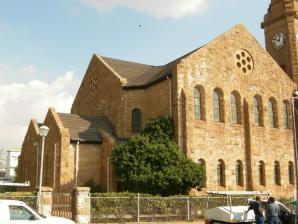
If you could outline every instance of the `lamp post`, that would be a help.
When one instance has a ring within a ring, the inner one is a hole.
[[[297,143],[297,138],[296,123],[295,102],[298,98],[298,91],[295,91],[293,97],[291,97],[292,114],[293,124],[294,149],[295,168],[295,180],[296,178],[295,187],[295,198],[298,199],[298,163],[297,165],[298,160]]]
[[[41,156],[40,160],[41,160],[40,168],[39,183],[38,201],[38,209],[40,213],[41,192],[42,183],[43,169],[43,161],[44,151],[44,147],[45,137],[47,136],[49,129],[48,127],[43,125],[39,129],[40,136],[42,139]]]

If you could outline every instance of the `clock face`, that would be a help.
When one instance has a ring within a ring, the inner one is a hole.
[[[285,44],[286,40],[286,36],[283,32],[279,32],[275,34],[272,39],[272,43],[273,47],[275,50],[280,50]]]

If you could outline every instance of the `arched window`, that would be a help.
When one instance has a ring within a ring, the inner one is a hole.
[[[269,127],[273,128],[274,126],[274,118],[273,105],[271,101],[269,99],[268,107],[269,121]]]
[[[199,90],[200,89],[194,88],[194,116],[196,120],[201,120],[202,116],[201,111],[201,94]]]
[[[218,88],[213,91],[213,113],[214,121],[219,122],[225,123],[224,122],[224,107],[223,92],[219,89]]]
[[[260,160],[258,169],[259,171],[259,185],[265,186],[266,185],[265,172],[265,165],[263,161],[261,161]]]
[[[289,184],[294,185],[294,167],[293,162],[289,161],[291,162],[288,162],[288,172]]]
[[[218,160],[217,167],[217,181],[219,186],[225,186],[225,165],[223,161],[224,160]]]
[[[198,165],[202,167],[203,169],[205,179],[206,181],[206,164],[204,159],[199,159],[198,161]],[[206,182],[205,180],[203,187],[206,187]]]
[[[288,128],[290,127],[289,124],[290,124],[289,117],[289,103],[287,101],[283,101],[282,106],[283,122],[283,126],[284,128]]]
[[[276,128],[278,127],[277,116],[277,111],[276,100],[274,98],[270,98],[268,102],[268,107],[269,123],[269,127],[272,128]]]
[[[231,120],[233,124],[237,124],[238,122],[237,104],[237,99],[235,95],[233,94],[231,94]]]
[[[231,123],[234,124],[241,124],[241,111],[240,98],[240,94],[238,92],[234,91],[231,94]]]
[[[134,109],[132,112],[132,131],[133,133],[141,131],[142,127],[142,113],[140,109]]]
[[[263,126],[262,113],[262,105],[261,98],[259,96],[255,96],[253,99],[253,108],[254,120],[254,124],[259,126]]]
[[[193,92],[194,100],[194,116],[195,120],[205,120],[205,92],[203,87],[202,86],[199,86],[195,87]]]
[[[278,161],[275,161],[274,164],[274,181],[275,185],[279,185],[281,184],[280,179],[280,165]]]
[[[236,184],[239,186],[243,186],[243,165],[241,161],[239,160],[237,160],[236,163],[236,168],[235,166],[236,172]]]

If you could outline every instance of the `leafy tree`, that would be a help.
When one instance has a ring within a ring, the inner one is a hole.
[[[112,153],[110,159],[116,173],[121,190],[127,190],[133,192],[147,193],[154,194],[159,194],[164,196],[187,193],[191,188],[203,186],[205,181],[204,169],[185,156],[178,147],[174,140],[174,130],[172,120],[167,118],[159,117],[149,121],[147,125],[141,133],[137,134],[127,141],[116,146]]]

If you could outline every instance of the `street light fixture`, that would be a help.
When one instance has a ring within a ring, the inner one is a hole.
[[[296,115],[295,102],[298,98],[298,91],[296,90],[293,95],[295,96],[291,97],[292,115],[293,123],[294,147],[295,153],[294,151],[295,165],[295,175],[296,179],[295,186],[296,186],[295,191],[295,198],[298,199],[298,163],[297,165],[298,160],[297,143],[297,139],[296,122]]]
[[[40,210],[41,194],[42,183],[43,169],[43,163],[44,151],[44,147],[45,137],[47,136],[49,129],[47,126],[44,125],[39,128],[40,137],[42,138],[41,156],[41,158],[40,172],[39,179],[39,184],[38,201],[38,211],[41,212]]]

